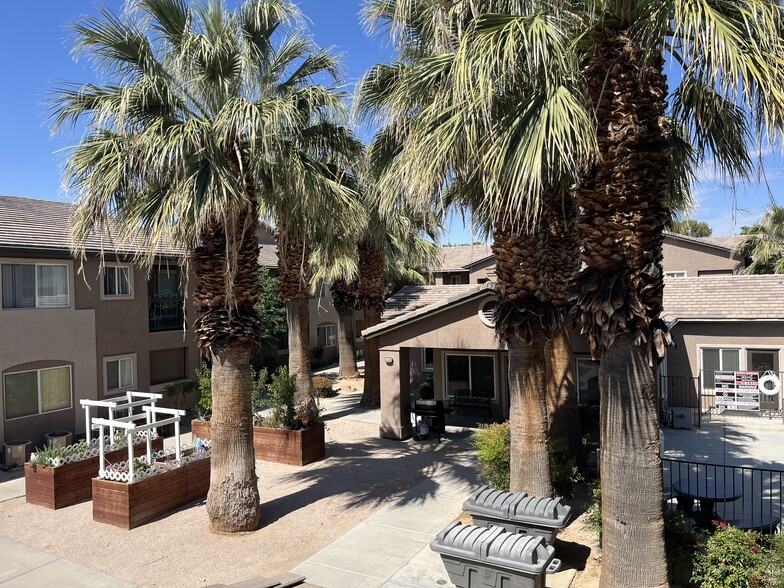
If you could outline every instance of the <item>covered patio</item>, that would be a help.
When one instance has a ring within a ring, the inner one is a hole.
[[[410,413],[406,410],[410,405],[421,381],[431,373],[434,381],[434,398],[455,409],[455,415],[476,415],[476,421],[505,417],[508,413],[507,356],[505,348],[496,337],[491,318],[496,299],[494,284],[407,287],[389,301],[382,323],[363,331],[365,339],[378,338],[380,354],[381,410],[380,436],[385,438],[406,439],[413,433]],[[489,398],[489,409],[486,415],[484,403],[460,402],[472,394]]]

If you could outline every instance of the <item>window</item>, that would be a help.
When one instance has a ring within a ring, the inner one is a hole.
[[[325,324],[317,327],[317,345],[323,348],[335,346],[336,344],[336,324]]]
[[[446,369],[446,396],[453,396],[456,390],[467,389],[474,391],[491,393],[493,399],[496,399],[495,370],[495,357],[491,355],[469,355],[447,354],[445,359]]]
[[[66,366],[4,374],[4,379],[5,416],[7,420],[70,408],[71,404],[71,366]]]
[[[422,367],[423,371],[433,371],[433,348],[422,348]]]
[[[64,264],[2,264],[2,305],[4,309],[41,308],[61,308],[70,306],[68,278],[68,266]]]
[[[459,285],[463,283],[463,279],[461,275],[450,275],[450,285]]]
[[[740,349],[724,348],[701,348],[701,363],[702,389],[711,389],[715,388],[714,371],[740,371]]]
[[[132,277],[131,266],[127,265],[108,265],[104,268],[103,277],[103,295],[106,297],[130,297],[132,293]]]
[[[582,406],[599,406],[600,402],[599,384],[598,379],[600,362],[587,358],[576,358],[576,376],[578,395],[578,403]]]
[[[113,391],[132,387],[134,384],[134,360],[133,356],[124,357],[104,358],[105,368],[106,390]]]
[[[687,277],[687,275],[686,271],[666,271],[668,272],[664,272],[665,277],[674,278],[682,278]]]

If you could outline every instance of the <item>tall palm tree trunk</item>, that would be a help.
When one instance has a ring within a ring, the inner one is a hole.
[[[254,199],[248,209],[229,229],[234,238],[230,240],[238,249],[236,265],[230,282],[226,259],[227,237],[224,221],[215,220],[202,233],[199,246],[193,250],[192,265],[198,281],[193,295],[197,313],[195,327],[200,347],[209,353],[212,361],[212,390],[213,394],[211,478],[207,501],[207,510],[212,529],[225,532],[249,531],[257,528],[259,520],[259,498],[253,444],[250,369],[250,359],[262,328],[260,319],[254,308],[258,298],[258,269],[257,213]]]
[[[279,293],[285,304],[287,315],[289,360],[288,365],[289,373],[296,376],[297,388],[296,400],[299,414],[311,417],[318,415],[313,392],[310,353],[309,316],[309,294],[307,272],[309,251],[304,238],[288,233],[280,226],[275,233],[279,259],[278,271]]]
[[[509,358],[510,416],[511,453],[510,458],[510,492],[524,491],[535,496],[552,496],[553,492],[547,438],[548,429],[546,404],[544,400],[546,393],[546,379],[544,357],[544,335],[539,324],[532,324],[533,337],[530,343],[525,342],[519,337],[513,334],[507,341]]]
[[[223,349],[213,348],[210,354],[212,363],[213,412],[211,419],[212,450],[209,493],[207,499],[207,509],[213,529],[220,532],[245,531],[254,530],[259,524],[259,495],[255,470],[255,456],[253,444],[253,423],[252,412],[248,409],[251,405],[251,381],[250,364],[251,352],[249,348],[228,347]],[[244,474],[240,477],[236,476],[238,471]]]
[[[288,365],[289,373],[296,375],[297,392],[295,397],[297,406],[308,405],[312,398],[312,383],[311,374],[312,370],[309,347],[309,298],[299,297],[285,302],[287,316],[289,359]]]
[[[548,431],[548,437],[552,439],[565,439],[568,444],[571,455],[575,458],[578,469],[583,473],[587,473],[585,449],[582,440],[577,391],[575,383],[573,349],[573,337],[574,322],[572,316],[566,316],[560,328],[552,333],[551,338],[546,342],[544,352],[546,367]]]
[[[369,328],[380,323],[384,304],[384,251],[364,242],[359,244],[358,249],[360,287],[357,293],[357,298],[364,310],[364,318],[365,328]],[[378,338],[373,338],[365,341],[365,367],[363,396],[360,402],[362,406],[376,408],[380,406],[380,366]]]
[[[555,313],[547,302],[547,279],[544,270],[544,242],[540,223],[531,228],[531,234],[519,234],[512,228],[499,223],[494,230],[494,242],[492,248],[495,255],[499,294],[499,303],[495,314],[497,334],[508,345],[508,379],[510,399],[510,490],[524,491],[534,495],[549,496],[553,494],[549,454],[547,447],[547,414],[544,347],[546,332],[552,329]]]
[[[354,322],[356,298],[353,286],[342,279],[336,279],[331,285],[333,305],[338,313],[338,327],[337,332],[339,359],[339,365],[338,378],[353,378],[359,375],[356,359],[355,331]]]
[[[597,42],[584,72],[588,95],[596,109],[601,161],[579,184],[576,192],[583,214],[579,223],[585,267],[577,277],[577,317],[588,337],[595,356],[603,358],[600,370],[601,417],[602,540],[608,545],[602,567],[601,587],[622,586],[651,587],[668,586],[662,511],[663,496],[657,407],[655,399],[655,371],[667,340],[666,327],[658,317],[662,308],[663,281],[661,267],[663,231],[669,216],[665,203],[670,171],[670,149],[664,102],[667,92],[662,56],[649,56],[643,61],[642,52],[622,30]]]
[[[619,337],[603,356],[599,374],[601,397],[601,459],[600,466],[602,489],[602,586],[668,586],[667,562],[664,547],[664,527],[662,519],[662,463],[659,457],[660,445],[657,416],[657,388],[654,368],[650,365],[648,353],[633,341],[632,335],[624,334]],[[623,578],[623,584],[617,584],[613,578]]]

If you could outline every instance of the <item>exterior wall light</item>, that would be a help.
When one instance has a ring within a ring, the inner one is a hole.
[[[391,366],[394,365],[394,361],[393,357],[389,356],[388,355],[385,359],[385,363],[387,366]]]

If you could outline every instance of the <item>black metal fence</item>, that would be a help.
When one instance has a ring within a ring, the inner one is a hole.
[[[704,417],[711,413],[703,404],[707,404],[703,399],[699,389],[699,379],[693,377],[671,376],[661,376],[659,380],[659,399],[660,417],[662,425],[684,428],[700,427]]]
[[[710,527],[713,520],[719,520],[736,527],[747,530],[755,530],[765,533],[781,532],[782,501],[784,497],[784,471],[771,469],[691,462],[663,458],[664,494],[671,497],[672,504],[684,510],[701,526]]]
[[[661,424],[665,426],[685,428],[700,427],[703,422],[710,421],[712,415],[724,413],[728,408],[717,401],[716,389],[703,389],[700,377],[668,376],[659,377],[659,404]],[[779,393],[773,395],[759,394],[759,410],[732,411],[731,414],[741,414],[745,416],[758,416],[770,418],[781,416]],[[784,381],[784,373],[778,373],[779,381]]]

